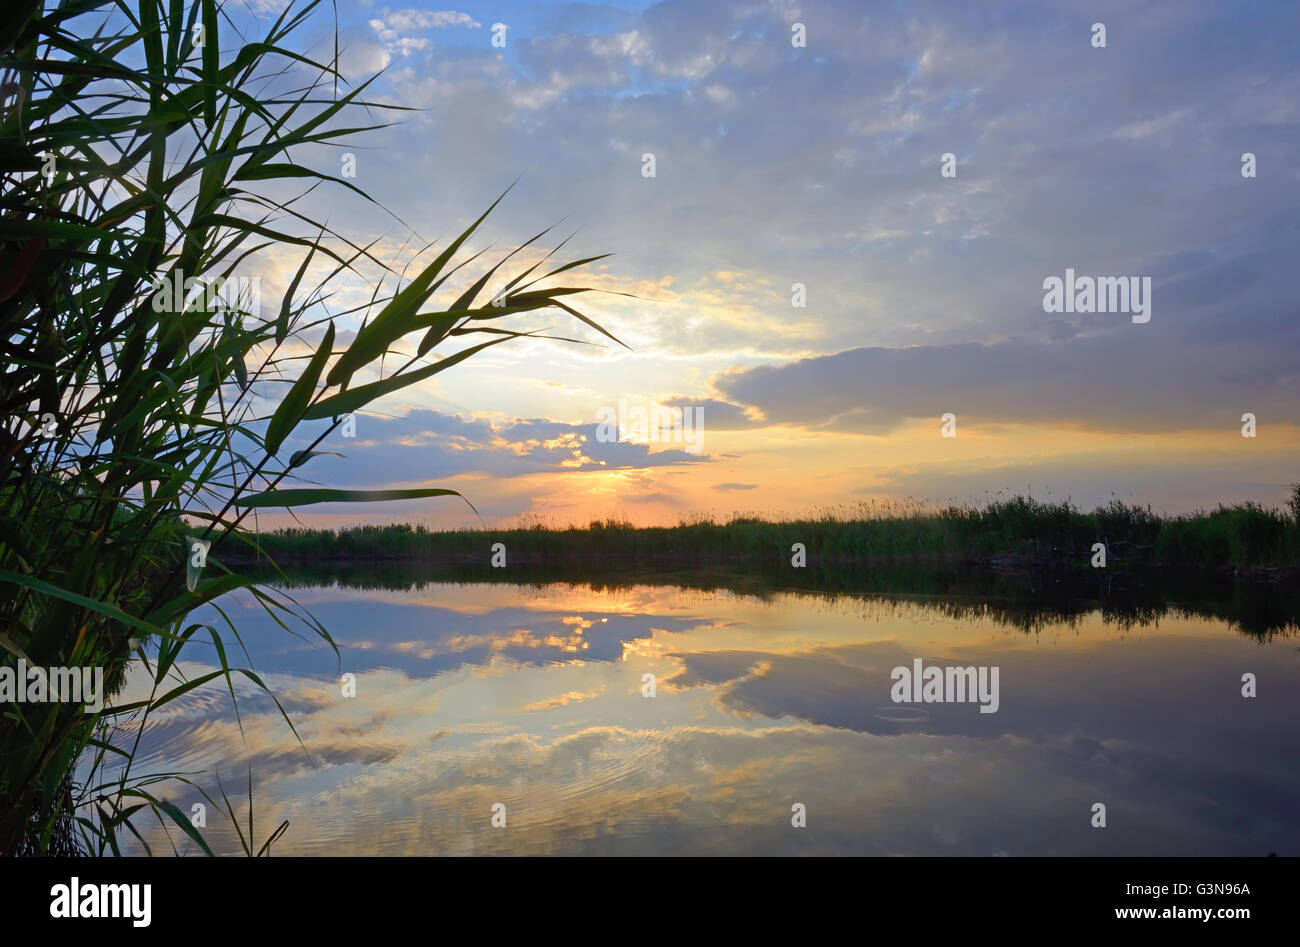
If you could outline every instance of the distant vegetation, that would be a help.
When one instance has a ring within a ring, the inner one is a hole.
[[[697,519],[671,527],[638,528],[612,519],[561,529],[539,525],[502,529],[435,531],[416,525],[359,526],[339,531],[297,528],[266,533],[259,537],[261,550],[273,561],[410,560],[489,563],[493,543],[505,545],[508,563],[535,563],[559,560],[691,563],[706,560],[790,562],[793,543],[803,543],[810,568],[822,563],[889,561],[974,561],[1002,567],[1050,567],[1090,569],[1095,542],[1108,546],[1107,568],[1148,567],[1247,572],[1262,578],[1290,573],[1300,564],[1300,487],[1296,485],[1286,509],[1271,509],[1251,502],[1175,517],[1116,501],[1085,513],[1068,502],[1017,497],[980,506],[853,508],[785,521],[740,516],[723,521]]]

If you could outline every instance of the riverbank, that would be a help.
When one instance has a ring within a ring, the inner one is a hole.
[[[234,563],[265,557],[277,562],[404,561],[493,566],[559,563],[608,567],[619,562],[650,565],[767,564],[777,569],[888,563],[963,564],[1006,570],[1090,571],[1101,566],[1113,571],[1160,569],[1213,572],[1268,581],[1300,576],[1300,529],[1294,512],[1247,503],[1189,515],[1169,516],[1116,502],[1085,513],[1068,503],[1016,498],[979,507],[958,506],[865,518],[826,517],[781,521],[737,517],[725,521],[697,520],[670,527],[637,527],[619,521],[594,521],[586,526],[560,529],[537,526],[436,532],[418,524],[364,525],[341,530],[285,529],[247,537],[243,544],[228,542],[218,555]]]

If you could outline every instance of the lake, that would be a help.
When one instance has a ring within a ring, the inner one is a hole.
[[[183,696],[151,716],[133,773],[184,772],[220,802],[217,776],[246,828],[250,767],[257,846],[284,819],[291,823],[273,853],[301,855],[639,854],[1028,855],[1262,855],[1300,850],[1300,654],[1292,616],[1236,587],[1209,601],[1158,592],[1119,596],[981,588],[958,594],[784,588],[748,577],[682,582],[658,574],[597,581],[449,582],[412,568],[391,567],[374,581],[337,566],[297,574],[289,593],[331,631],[341,654],[310,633],[289,634],[246,595],[227,596],[220,605],[241,630],[247,658],[226,630],[230,663],[255,667],[297,727],[301,746],[272,701],[246,680],[236,683],[240,722],[219,680]],[[996,668],[996,713],[974,700],[897,702],[896,668]],[[219,853],[240,851],[229,821],[190,786],[172,782],[164,793],[187,813],[207,804],[205,833]],[[191,677],[215,667],[215,650],[197,640],[181,668]],[[149,676],[138,668],[118,702],[147,697]],[[209,606],[189,619],[223,625]],[[170,834],[182,852],[196,849],[173,827]],[[145,836],[169,852],[160,829]]]

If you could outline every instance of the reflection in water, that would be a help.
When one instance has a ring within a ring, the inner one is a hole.
[[[1300,698],[1300,661],[1288,593],[1198,584],[1191,589],[1138,587],[1102,598],[1059,578],[882,576],[858,582],[824,574],[801,580],[820,589],[782,590],[760,575],[560,583],[535,575],[536,584],[428,582],[390,568],[365,572],[349,565],[344,575],[293,576],[293,595],[329,628],[342,658],[317,639],[288,636],[246,598],[225,600],[262,675],[294,721],[307,753],[264,693],[238,688],[242,735],[227,694],[213,685],[193,692],[152,717],[135,771],[187,771],[210,792],[244,786],[251,765],[259,837],[289,819],[279,854],[657,853],[992,854],[1286,854],[1300,848],[1300,737],[1294,724]],[[927,664],[999,668],[998,712],[980,713],[978,703],[893,703],[891,670],[920,658]],[[210,812],[207,833],[219,851],[236,851],[235,834]],[[169,795],[186,812],[201,796],[177,783]],[[1107,828],[1092,828],[1093,804],[1106,805]],[[355,675],[356,698],[343,697],[339,675]],[[806,805],[807,828],[791,827],[795,803]],[[1258,697],[1241,696],[1246,673],[1257,679]],[[116,699],[145,697],[143,678]],[[496,803],[505,805],[506,827],[490,822]],[[186,674],[206,671],[196,648]]]

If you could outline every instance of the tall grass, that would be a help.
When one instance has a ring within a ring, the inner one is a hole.
[[[581,287],[539,288],[538,282],[592,260],[535,264],[506,279],[504,260],[465,279],[462,249],[484,218],[433,252],[404,280],[372,250],[311,217],[301,199],[317,187],[368,200],[352,183],[300,163],[306,149],[351,141],[378,127],[372,117],[394,107],[365,100],[366,84],[350,89],[332,65],[304,57],[293,41],[317,3],[284,10],[257,39],[239,36],[218,0],[10,0],[0,31],[0,334],[4,365],[0,393],[0,648],[6,666],[103,667],[109,693],[117,692],[133,659],[153,682],[150,696],[93,715],[73,704],[12,702],[0,713],[0,853],[112,852],[140,816],[156,817],[207,850],[187,815],[149,791],[160,774],[138,774],[132,766],[151,712],[203,685],[233,688],[236,674],[263,686],[255,672],[231,664],[239,629],[187,623],[190,610],[235,589],[248,589],[273,616],[296,610],[291,598],[226,565],[217,549],[257,548],[244,522],[252,510],[327,502],[455,495],[447,489],[361,492],[287,486],[311,464],[319,444],[347,414],[523,334],[500,324],[510,315],[552,307],[605,332],[570,305]],[[297,247],[302,262],[283,297],[254,312],[250,299],[165,298],[155,292],[156,280],[207,281],[250,273],[267,247]],[[214,644],[220,667],[187,680],[180,671],[187,646],[197,638]],[[367,305],[332,311],[331,293],[376,271]],[[349,345],[338,344],[342,318],[362,324]],[[306,421],[310,446],[292,452],[285,446]],[[450,285],[467,286],[443,302]],[[202,543],[215,543],[204,565]]]
[[[508,557],[533,561],[557,557],[677,560],[684,563],[710,558],[789,561],[792,543],[803,543],[811,561],[871,561],[891,559],[1016,560],[1026,563],[1090,564],[1096,542],[1109,548],[1108,566],[1137,565],[1203,569],[1295,568],[1300,565],[1300,522],[1294,509],[1271,509],[1250,503],[1179,516],[1160,515],[1147,508],[1114,501],[1085,513],[1068,501],[1053,502],[1014,496],[981,506],[865,505],[820,511],[812,516],[779,520],[743,515],[720,520],[692,515],[674,527],[636,528],[629,523],[611,519],[553,529],[536,522],[506,529],[434,531],[418,524],[366,525],[338,530],[296,528],[271,531],[262,537],[262,550],[278,560],[403,559],[488,560],[492,543],[505,543]],[[1298,485],[1290,502],[1300,496]]]

